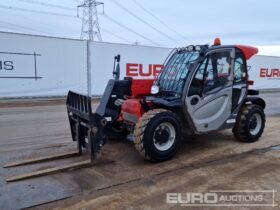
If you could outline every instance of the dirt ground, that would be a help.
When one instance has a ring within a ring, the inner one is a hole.
[[[86,156],[77,157],[6,169],[1,166],[13,161],[70,151],[74,151],[77,147],[71,141],[65,108],[63,104],[51,104],[28,106],[0,106],[0,209],[20,209],[24,208],[39,209],[185,209],[215,209],[219,207],[182,207],[178,204],[170,204],[166,202],[167,193],[207,193],[213,191],[234,191],[264,191],[271,205],[272,199],[271,190],[278,191],[274,193],[274,204],[280,204],[280,157],[279,102],[279,97],[267,94],[267,100],[273,101],[267,112],[267,122],[264,134],[260,141],[252,144],[240,143],[234,139],[231,131],[217,132],[201,136],[194,136],[186,138],[178,155],[172,160],[160,163],[151,163],[144,160],[139,156],[131,143],[124,141],[110,141],[103,149],[101,158],[95,166],[11,183],[6,183],[5,179],[11,176],[55,166],[60,166],[86,159]],[[261,206],[257,207],[229,207],[225,209],[268,209],[273,208]]]

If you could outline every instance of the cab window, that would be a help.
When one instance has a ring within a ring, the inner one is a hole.
[[[203,88],[204,76],[205,69],[207,65],[208,59],[205,59],[199,67],[192,81],[189,91],[188,96],[197,95],[202,95]]]
[[[218,91],[228,84],[231,68],[231,62],[230,51],[224,51],[222,52],[216,52],[211,54],[206,58],[205,59],[199,67],[192,81],[189,91],[188,96],[196,95],[200,95],[201,96],[211,94],[217,91]]]
[[[246,84],[247,73],[246,69],[245,60],[244,62],[244,57],[241,53],[237,53],[236,56],[236,58],[234,64],[234,84]]]

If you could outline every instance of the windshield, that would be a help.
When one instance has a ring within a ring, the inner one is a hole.
[[[164,68],[162,72],[159,76],[156,81],[156,85],[160,87],[160,93],[166,93],[174,96],[178,96],[179,97],[181,95],[185,80],[189,72],[190,64],[197,60],[199,56],[199,52],[195,51],[180,50],[176,50],[176,51],[171,57],[168,61]]]

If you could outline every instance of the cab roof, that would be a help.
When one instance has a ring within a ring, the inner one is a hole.
[[[244,45],[236,45],[236,47],[242,51],[245,56],[246,60],[248,60],[253,56],[258,53],[258,48]]]
[[[252,57],[258,53],[258,48],[250,46],[242,45],[213,45],[207,49],[207,51],[209,50],[225,48],[236,48],[240,50],[244,55],[246,59],[247,60],[248,60]]]

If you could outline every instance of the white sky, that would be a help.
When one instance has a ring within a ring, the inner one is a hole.
[[[156,43],[160,46],[169,47],[184,46],[190,44],[211,44],[215,37],[220,37],[223,44],[242,44],[259,46],[261,54],[280,56],[280,17],[279,13],[280,9],[280,0],[210,0],[175,0],[171,1],[163,0],[99,0],[105,3],[104,9],[106,15],[123,24]],[[25,33],[74,38],[80,38],[81,20],[76,17],[76,7],[78,4],[76,0],[0,0],[0,30]],[[150,45],[154,46],[155,44],[117,25],[112,22],[102,14],[100,14],[99,19],[103,41],[109,42],[126,43],[133,43],[138,42],[142,45]],[[7,6],[69,15],[69,17],[41,14],[5,8]],[[119,7],[114,2],[121,4],[131,12],[151,25],[154,29],[146,25]],[[49,4],[61,5],[70,9],[62,9],[29,3],[27,2],[41,2]],[[135,1],[144,6],[149,12],[153,14],[166,24],[164,25],[138,6]],[[102,7],[99,7],[99,12],[102,13]],[[165,35],[160,34],[158,31],[162,31]]]

